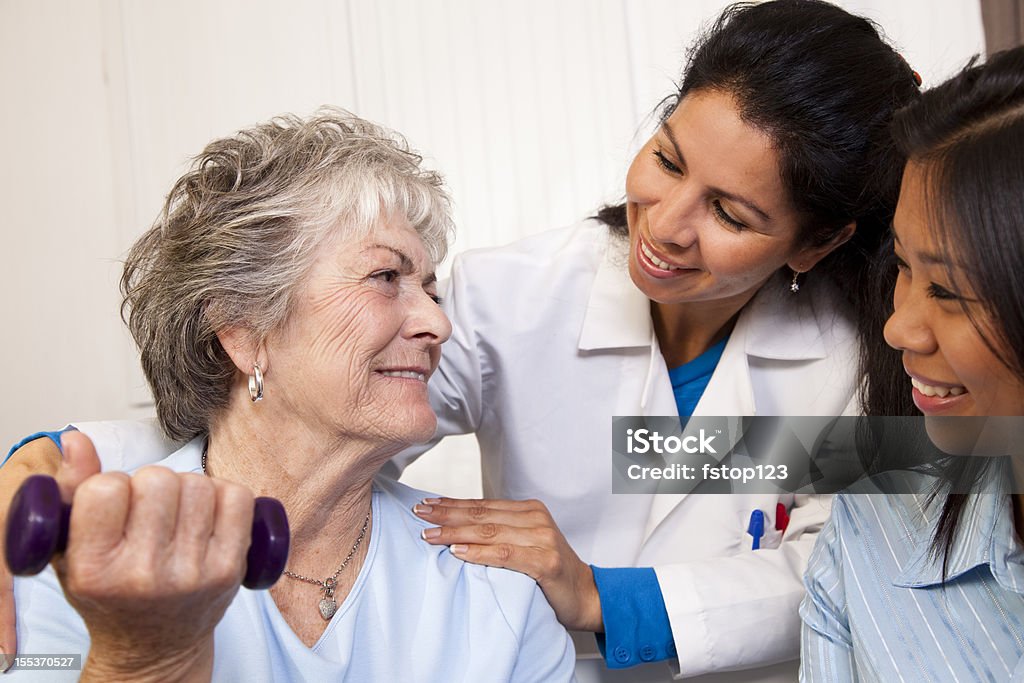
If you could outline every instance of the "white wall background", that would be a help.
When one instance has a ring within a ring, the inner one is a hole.
[[[119,320],[117,286],[122,254],[155,216],[165,194],[186,163],[209,140],[285,111],[308,113],[321,104],[339,105],[403,132],[450,181],[459,229],[454,251],[496,244],[574,221],[620,195],[629,158],[650,130],[649,112],[672,88],[686,48],[701,25],[712,19],[726,3],[717,0],[523,0],[513,3],[488,0],[147,0],[0,0],[0,255],[3,275],[0,314],[0,443],[2,450],[29,431],[60,426],[66,421],[150,415],[149,398],[132,345]],[[878,21],[929,85],[941,81],[973,54],[984,52],[978,0],[871,0],[838,3]],[[459,495],[480,491],[473,439],[465,437],[447,442],[414,465],[406,477],[416,485]]]

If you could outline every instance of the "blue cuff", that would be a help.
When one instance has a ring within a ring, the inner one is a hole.
[[[608,667],[612,669],[625,668],[639,664],[667,659],[676,656],[676,648],[663,596],[654,568],[601,568],[591,565],[600,600],[604,625],[604,634],[597,634],[597,643]]]
[[[60,437],[64,432],[71,431],[78,431],[72,426],[68,426],[61,430],[57,431],[43,431],[32,434],[24,438],[13,446],[10,449],[0,465],[5,464],[15,452],[24,445],[39,438],[49,438],[55,443],[58,449],[62,451]]]

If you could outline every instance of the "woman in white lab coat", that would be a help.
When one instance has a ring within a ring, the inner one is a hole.
[[[836,415],[858,410],[858,355],[879,346],[883,313],[866,306],[865,289],[885,286],[869,274],[869,265],[891,219],[903,160],[890,145],[887,126],[894,109],[918,96],[915,74],[866,21],[828,4],[806,0],[781,0],[727,10],[692,53],[679,90],[670,98],[659,129],[631,164],[624,205],[603,209],[597,219],[530,238],[509,247],[469,253],[455,261],[445,305],[455,329],[430,388],[439,423],[437,437],[475,431],[482,447],[485,501],[426,501],[416,512],[439,528],[424,541],[452,545],[452,553],[471,562],[511,567],[535,576],[562,622],[571,629],[602,634],[603,662],[591,637],[576,640],[582,655],[576,671],[582,680],[657,680],[739,669],[729,680],[792,680],[798,648],[801,577],[814,536],[829,514],[826,500],[788,495],[612,495],[611,424],[615,415]],[[85,427],[108,467],[136,466],[135,452],[152,453],[153,431],[107,424]],[[760,511],[765,527],[755,538],[747,530],[753,512]]]

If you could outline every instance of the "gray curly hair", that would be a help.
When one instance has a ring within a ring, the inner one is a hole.
[[[246,329],[257,344],[285,322],[320,246],[331,236],[363,236],[389,216],[405,216],[421,236],[435,264],[444,259],[452,229],[449,201],[440,174],[421,168],[422,158],[410,149],[402,136],[339,109],[323,108],[307,119],[288,114],[209,144],[174,185],[156,222],[130,249],[121,279],[122,315],[140,350],[142,365],[153,394],[161,427],[171,439],[186,440],[207,432],[213,416],[226,405],[235,368],[215,333],[230,326]]]

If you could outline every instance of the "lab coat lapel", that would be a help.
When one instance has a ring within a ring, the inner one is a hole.
[[[615,237],[609,237],[609,244],[592,286],[577,347],[582,353],[610,349],[633,349],[624,360],[624,373],[618,389],[615,415],[665,416],[678,414],[674,396],[650,317],[650,300],[632,283],[625,265],[626,257]],[[777,295],[784,288],[776,278],[767,283],[739,317],[706,390],[694,411],[694,417],[731,417],[726,431],[730,449],[740,435],[739,417],[756,415],[754,391],[748,355],[785,360],[797,360],[823,357],[822,332],[812,310]],[[653,495],[644,535],[644,544],[661,523],[688,496],[679,492]]]
[[[635,285],[629,276],[624,254],[615,237],[608,235],[609,243],[593,282],[578,342],[578,350],[583,351],[594,351],[648,346],[653,336],[653,325],[650,315],[650,301]]]
[[[750,357],[800,361],[825,357],[822,330],[809,299],[794,301],[779,292],[788,292],[782,279],[774,278],[767,282],[739,317],[708,385],[693,413],[694,417],[728,417],[723,431],[727,438],[728,450],[732,448],[742,435],[741,417],[757,415],[754,384],[750,368]],[[654,496],[643,539],[645,544],[657,528],[688,494],[661,494]],[[675,414],[675,406],[668,378],[661,382],[654,382],[655,389],[662,389],[651,402],[649,415]],[[814,414],[795,403],[791,414]]]
[[[739,416],[755,414],[752,386],[745,349],[748,324],[743,315],[737,322],[704,394],[694,410],[693,417],[722,417],[729,418],[723,432],[727,438],[728,448],[721,451],[724,457],[739,435]],[[654,496],[644,533],[645,544],[660,524],[689,494],[681,493],[665,493]],[[671,415],[677,412],[669,378],[664,377],[662,382],[655,381],[653,389],[657,392],[652,398],[644,415]]]
[[[652,379],[651,398],[647,403],[643,414],[650,417],[655,416],[675,415],[678,413],[671,384],[664,369],[664,359],[655,371],[660,375]],[[651,496],[652,502],[644,532],[643,542],[644,544],[661,522],[688,494],[682,493],[662,493]],[[656,339],[654,352],[661,358],[660,348],[658,348]]]
[[[623,361],[623,373],[618,384],[614,416],[642,415],[660,416],[677,414],[674,396],[654,332],[650,312],[650,301],[633,283],[612,237],[608,248],[594,279],[578,343],[578,349],[584,353],[612,349],[631,349]],[[686,494],[653,495],[654,506],[645,535],[645,539],[664,517]]]

